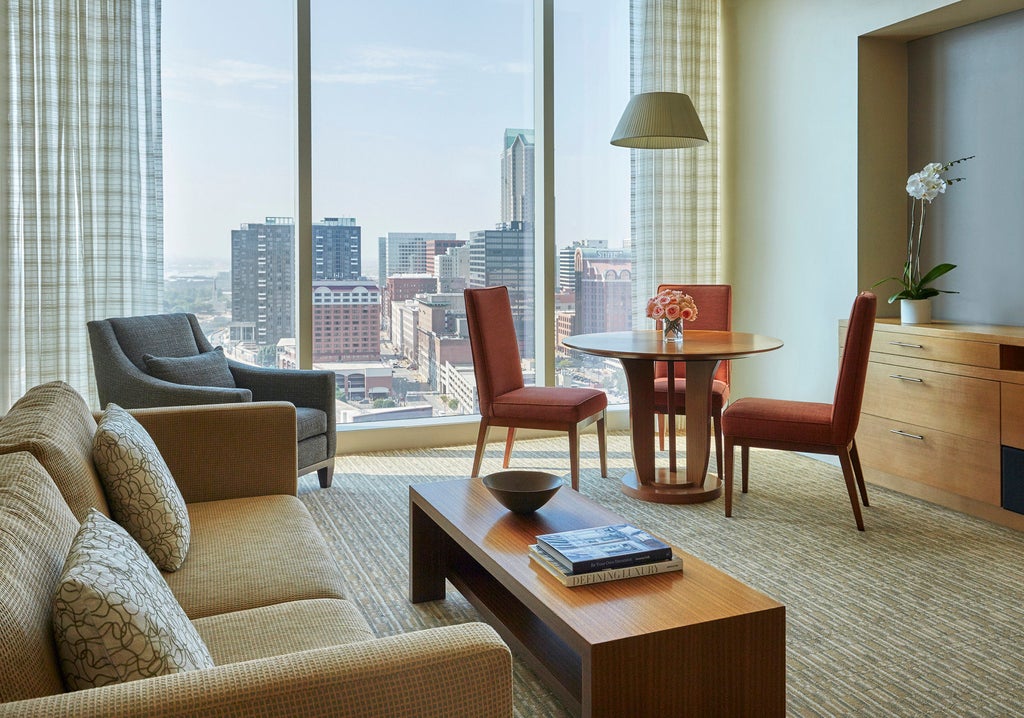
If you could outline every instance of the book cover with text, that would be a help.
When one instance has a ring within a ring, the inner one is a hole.
[[[645,531],[628,524],[616,524],[536,536],[537,544],[572,573],[581,573],[608,568],[667,560],[672,556],[671,547]]]
[[[572,573],[555,561],[553,557],[537,545],[530,545],[529,550],[531,559],[552,575],[564,586],[573,587],[623,579],[683,570],[682,558],[674,557],[664,561],[605,569],[577,574]]]

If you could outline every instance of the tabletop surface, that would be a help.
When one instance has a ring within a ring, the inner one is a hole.
[[[684,329],[683,342],[665,342],[661,330],[642,330],[599,333],[570,336],[562,341],[565,346],[596,355],[630,359],[675,360],[689,360],[738,358],[779,349],[783,344],[782,340],[762,335],[730,331],[688,330]]]
[[[592,645],[723,619],[731,616],[778,608],[779,603],[673,545],[673,554],[683,559],[683,571],[619,580],[571,588],[563,586],[530,559],[527,550],[539,534],[621,523],[626,520],[564,485],[546,505],[531,515],[517,515],[503,508],[477,478],[415,485],[410,490],[410,499],[424,509],[480,562],[533,610],[568,627]]]

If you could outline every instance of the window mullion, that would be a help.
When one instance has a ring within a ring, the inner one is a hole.
[[[554,173],[554,123],[553,0],[535,0],[534,11],[534,77],[535,99],[534,103],[536,148],[535,165],[534,290],[536,385],[555,385],[555,332],[554,299],[556,276]]]

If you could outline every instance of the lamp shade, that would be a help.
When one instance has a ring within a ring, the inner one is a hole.
[[[627,105],[611,139],[611,145],[644,149],[668,149],[693,147],[708,144],[708,138],[689,96],[685,94],[672,92],[649,92],[634,95]]]

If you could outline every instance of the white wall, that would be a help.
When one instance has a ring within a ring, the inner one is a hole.
[[[786,347],[770,354],[733,362],[733,396],[753,395],[827,402],[832,400],[837,364],[837,321],[848,316],[855,295],[871,283],[858,276],[858,124],[859,36],[940,8],[972,11],[980,2],[949,3],[932,0],[723,0],[724,125],[723,138],[723,184],[726,255],[725,276],[734,286],[734,329],[778,336]]]

